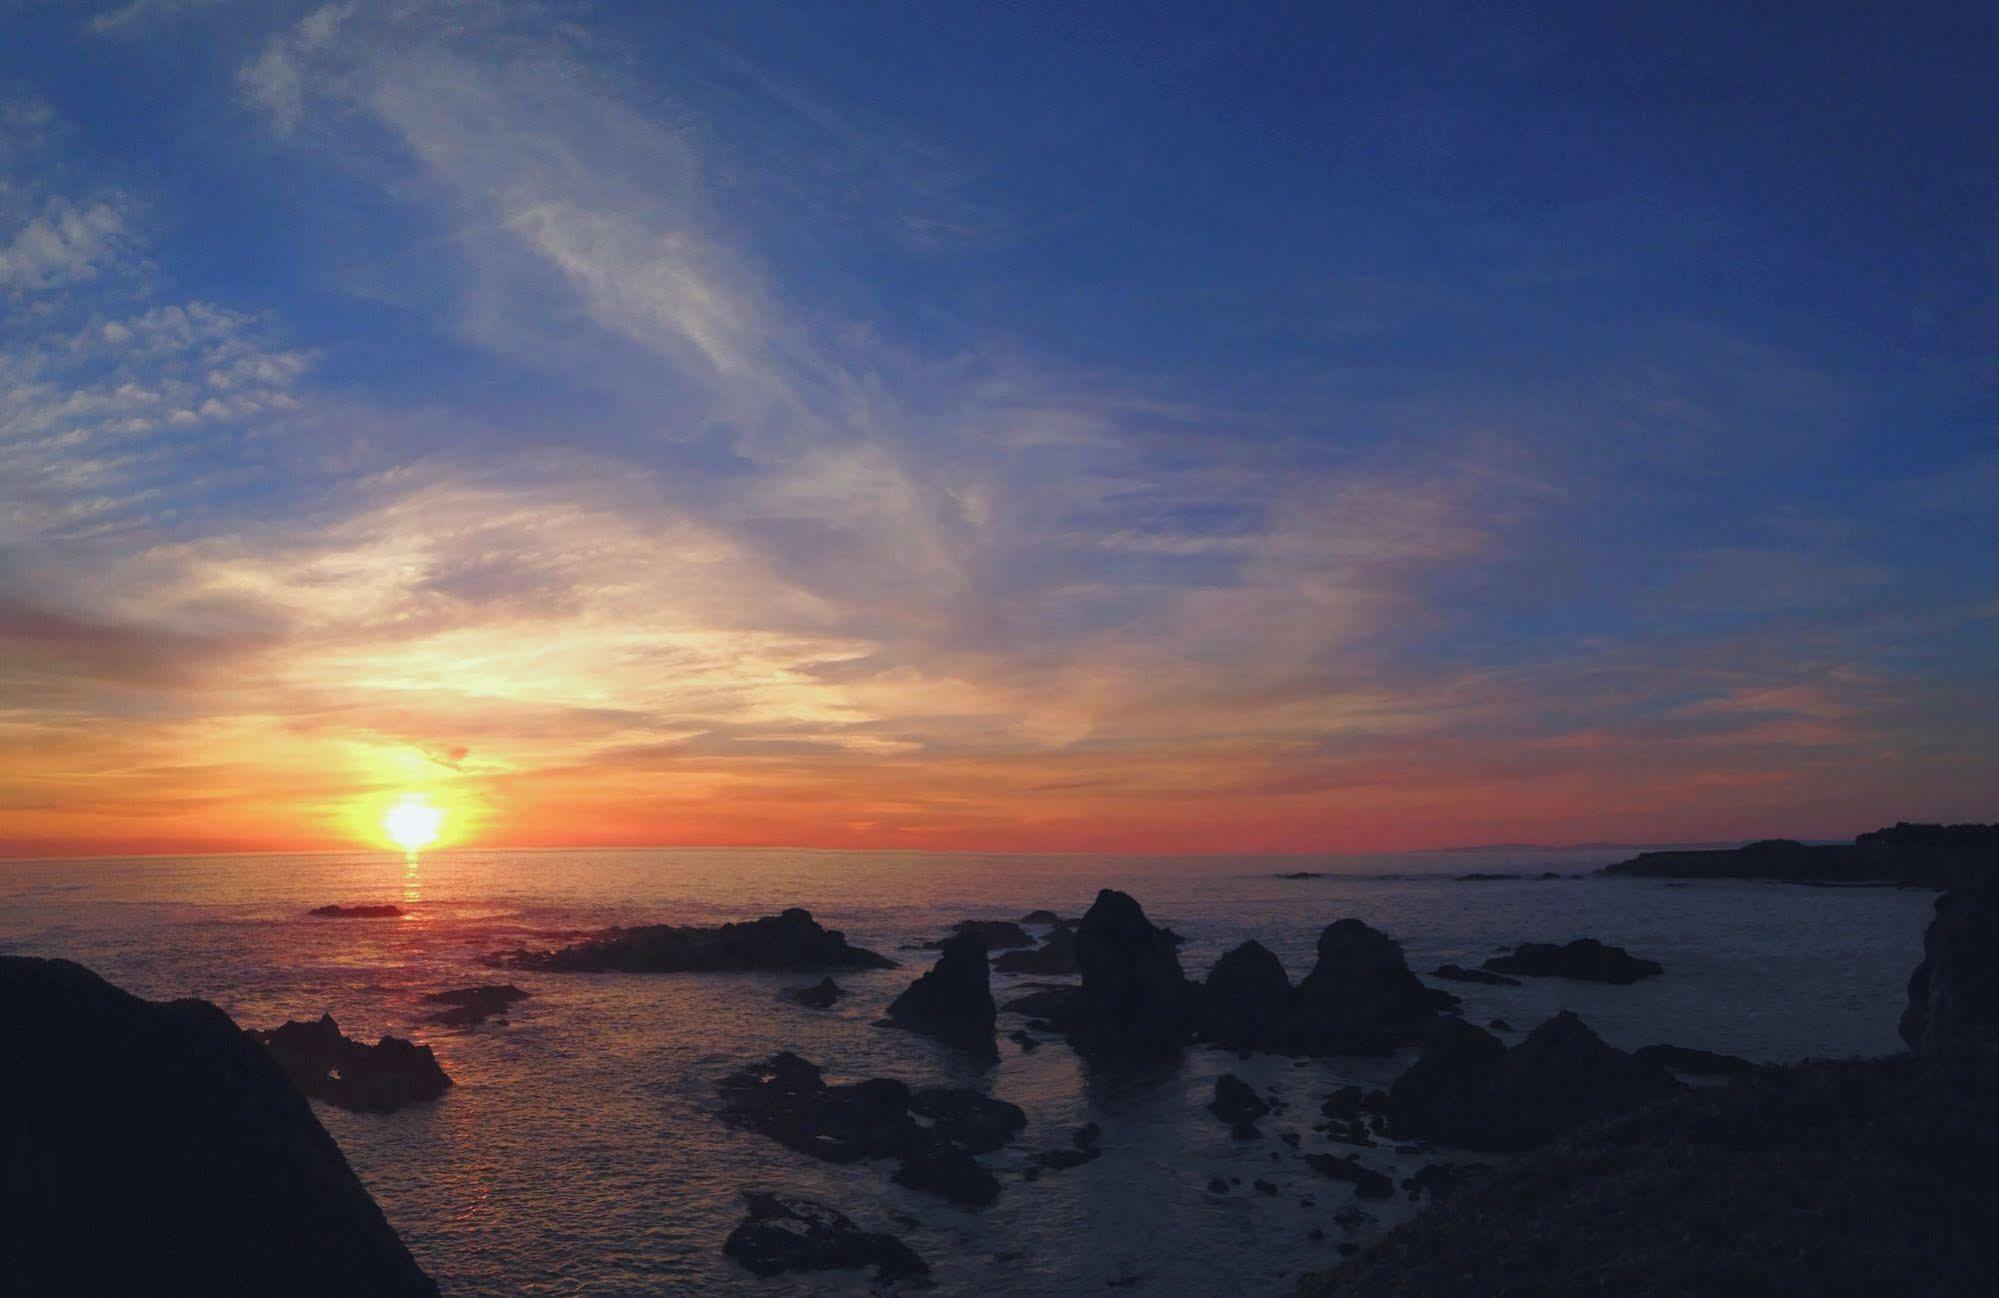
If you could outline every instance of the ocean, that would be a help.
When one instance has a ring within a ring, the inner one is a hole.
[[[1056,1040],[1029,1054],[1002,1038],[998,1064],[985,1066],[926,1038],[873,1026],[884,1005],[934,958],[912,949],[961,918],[1014,918],[1041,906],[1078,917],[1101,887],[1122,888],[1186,938],[1181,961],[1196,978],[1229,946],[1256,937],[1303,977],[1324,924],[1354,915],[1404,943],[1412,969],[1478,961],[1516,942],[1594,936],[1665,964],[1666,975],[1626,988],[1537,979],[1517,988],[1448,984],[1474,1023],[1500,1016],[1522,1031],[1568,1007],[1616,1046],[1674,1043],[1773,1062],[1887,1054],[1935,895],[1923,891],[1600,878],[1459,882],[1465,872],[1584,872],[1625,853],[1517,849],[1376,857],[1187,859],[784,850],[438,852],[413,862],[377,853],[0,862],[0,953],[70,957],[146,998],[203,997],[252,1028],[330,1013],[356,1039],[394,1032],[430,1044],[457,1085],[439,1101],[380,1116],[314,1107],[407,1245],[448,1295],[848,1294],[871,1289],[863,1272],[756,1279],[720,1253],[747,1187],[805,1194],[905,1240],[931,1263],[938,1291],[1000,1295],[1097,1292],[1129,1285],[1146,1294],[1289,1294],[1301,1271],[1337,1264],[1341,1242],[1362,1242],[1414,1211],[1399,1195],[1351,1227],[1334,1221],[1353,1191],[1314,1174],[1279,1134],[1300,1132],[1303,1151],[1351,1152],[1312,1133],[1320,1101],[1339,1084],[1384,1085],[1413,1057],[1295,1061],[1192,1049],[1179,1065],[1099,1075]],[[891,1164],[819,1164],[715,1118],[715,1079],[782,1048],[799,1052],[840,1081],[879,1076],[980,1087],[1023,1106],[1031,1122],[1014,1147],[985,1159],[1007,1186],[995,1206],[972,1212],[890,1183]],[[500,974],[478,957],[616,923],[714,923],[774,913],[792,905],[905,964],[900,970],[835,975],[852,994],[828,1012],[803,1009],[778,996],[814,975]],[[511,980],[533,993],[502,1026],[424,1027],[424,992]],[[1205,1108],[1217,1076],[1228,1070],[1290,1102],[1258,1141],[1237,1141]],[[1011,1174],[1091,1120],[1102,1126],[1102,1158],[1028,1183]],[[406,907],[400,920],[310,919],[314,905],[386,901]],[[1401,1155],[1386,1147],[1359,1151],[1362,1161],[1400,1177],[1440,1155]],[[1331,871],[1331,878],[1279,879],[1293,870]],[[997,998],[1019,980],[995,974]]]

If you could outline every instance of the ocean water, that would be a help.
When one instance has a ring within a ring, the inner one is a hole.
[[[1182,964],[1197,977],[1229,946],[1254,936],[1302,977],[1324,924],[1356,915],[1404,943],[1413,969],[1477,961],[1519,941],[1595,936],[1666,964],[1667,975],[1624,989],[1539,979],[1517,989],[1454,985],[1474,1023],[1501,1016],[1522,1030],[1567,1007],[1620,1047],[1663,1041],[1774,1061],[1887,1053],[1934,896],[1918,891],[1611,879],[1459,883],[1468,870],[1587,871],[1612,853],[1503,852],[1303,861],[723,850],[442,853],[411,862],[378,854],[0,862],[0,952],[72,957],[144,997],[203,996],[257,1028],[329,1012],[357,1039],[392,1032],[430,1043],[457,1085],[440,1101],[381,1116],[314,1107],[404,1239],[448,1295],[847,1294],[871,1288],[864,1273],[755,1278],[719,1253],[749,1187],[802,1193],[837,1206],[866,1228],[893,1230],[930,1261],[939,1291],[998,1295],[1095,1292],[1132,1283],[1147,1294],[1290,1293],[1299,1272],[1336,1263],[1339,1242],[1362,1241],[1413,1211],[1398,1197],[1349,1230],[1333,1220],[1352,1192],[1311,1172],[1278,1133],[1300,1131],[1305,1151],[1350,1152],[1313,1134],[1319,1101],[1338,1084],[1384,1085],[1411,1058],[1294,1061],[1193,1049],[1179,1065],[1116,1074],[1090,1069],[1057,1040],[1029,1054],[1002,1039],[999,1063],[986,1067],[928,1039],[872,1026],[882,1008],[932,957],[903,947],[937,936],[960,917],[1013,918],[1040,906],[1079,916],[1100,886],[1122,887],[1186,937]],[[971,1212],[890,1183],[891,1165],[824,1166],[716,1120],[714,1080],[738,1066],[787,1047],[822,1065],[835,1081],[873,1076],[977,1086],[1022,1105],[1031,1121],[1018,1144],[986,1159],[1007,1186],[996,1206]],[[852,994],[832,1011],[807,1011],[777,997],[801,976],[501,974],[479,965],[479,955],[618,922],[719,923],[794,906],[905,964],[900,970],[837,975]],[[454,1030],[420,1026],[423,993],[498,979],[532,991],[507,1022]],[[1260,1141],[1239,1142],[1203,1108],[1225,1070],[1289,1100]],[[1103,1126],[1103,1157],[1026,1183],[1012,1173],[1088,1120]],[[329,922],[305,915],[321,903],[400,902],[403,919]],[[1433,1159],[1382,1148],[1359,1156],[1398,1177]],[[1285,881],[1278,871],[1337,870],[1338,877]],[[1206,1190],[1214,1176],[1242,1180],[1223,1196]],[[1249,1192],[1259,1176],[1281,1187],[1275,1198]]]

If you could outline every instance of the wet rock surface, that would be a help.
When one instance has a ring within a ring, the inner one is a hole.
[[[928,1264],[896,1236],[863,1231],[838,1210],[809,1199],[754,1191],[745,1193],[749,1214],[724,1241],[723,1252],[757,1275],[767,1277],[794,1271],[875,1268],[876,1280],[885,1282],[929,1273]]]
[[[531,951],[524,949],[495,956],[491,962],[511,967],[559,972],[718,972],[763,970],[798,971],[895,968],[897,963],[871,950],[848,944],[842,931],[823,929],[805,909],[791,908],[775,916],[710,928],[663,925],[608,929],[581,942],[555,950]]]
[[[427,1015],[425,1022],[446,1026],[462,1026],[475,1025],[495,1016],[504,1014],[513,1003],[529,998],[531,994],[512,984],[473,986],[428,994],[423,998],[426,1003],[445,1005],[449,1008]]]
[[[207,1298],[347,1298],[358,1293],[397,1298],[435,1298],[436,1287],[413,1260],[304,1100],[262,1047],[213,1005],[193,999],[158,1004],[133,997],[70,961],[0,956],[0,1264],[0,1292],[24,1295],[200,1294]]]
[[[887,1007],[885,1022],[894,1027],[930,1035],[962,1048],[989,1055],[996,1052],[994,1041],[997,1012],[991,992],[987,950],[978,937],[967,932],[944,941],[935,967],[923,974]]]
[[[1553,977],[1625,985],[1665,972],[1662,966],[1655,962],[1631,956],[1626,950],[1588,937],[1560,945],[1544,943],[1523,943],[1508,954],[1494,957],[1483,962],[1485,970],[1510,975]]]
[[[1929,1056],[1999,1048],[1999,884],[1984,882],[1977,886],[1955,889],[1940,895],[1925,935],[1922,960],[1910,978],[1907,1007],[1899,1023],[1899,1033],[1912,1051]]]
[[[330,1013],[313,1022],[289,1021],[278,1028],[250,1033],[269,1051],[271,1057],[302,1094],[349,1109],[371,1112],[390,1112],[412,1103],[438,1099],[451,1084],[429,1047],[386,1034],[373,1046],[344,1037]]]

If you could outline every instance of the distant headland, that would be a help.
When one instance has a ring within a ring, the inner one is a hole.
[[[1732,849],[1647,851],[1602,869],[1608,875],[1684,878],[1743,878],[1832,885],[1896,885],[1948,887],[1982,874],[1999,873],[1999,824],[1922,824],[1904,822],[1859,835],[1851,844],[1810,844],[1788,839],[1762,840]]]

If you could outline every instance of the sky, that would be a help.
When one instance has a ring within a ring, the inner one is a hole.
[[[469,846],[729,844],[1111,852],[1367,852],[1482,843],[1837,838],[1898,820],[1999,819],[1999,10],[1990,6],[711,4],[0,0],[0,854],[298,850],[381,844],[383,809],[414,794],[446,811],[445,842]]]

